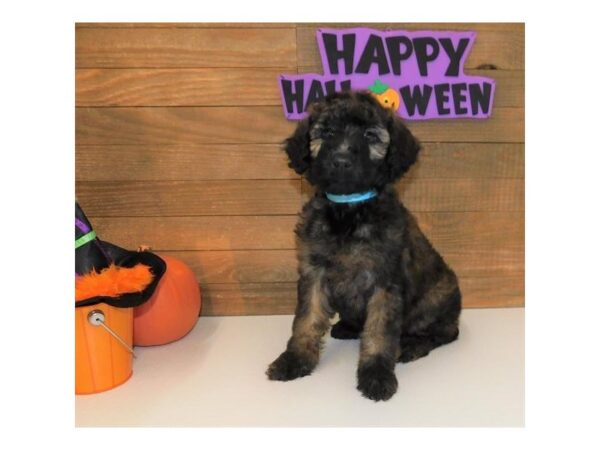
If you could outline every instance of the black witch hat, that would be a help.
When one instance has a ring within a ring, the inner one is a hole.
[[[105,303],[112,306],[125,308],[139,306],[145,302],[151,297],[166,269],[166,264],[161,258],[151,252],[143,251],[130,251],[99,239],[77,201],[75,207],[75,245],[76,307],[93,305],[99,303]]]

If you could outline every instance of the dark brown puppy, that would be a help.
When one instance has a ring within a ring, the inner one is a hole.
[[[457,339],[461,297],[456,276],[421,232],[414,218],[398,199],[393,184],[416,160],[420,145],[409,131],[393,113],[383,108],[369,93],[336,93],[311,106],[308,118],[298,124],[296,131],[284,144],[292,167],[316,187],[316,194],[303,208],[296,230],[299,250],[298,300],[291,337],[284,352],[268,367],[267,374],[271,380],[290,380],[310,374],[317,364],[324,334],[330,329],[330,318],[337,312],[341,318],[330,331],[333,337],[341,339],[361,338],[357,386],[364,396],[377,401],[389,399],[398,389],[394,369],[397,361],[408,362],[426,355],[434,348]]]

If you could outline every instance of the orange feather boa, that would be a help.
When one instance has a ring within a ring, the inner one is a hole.
[[[76,301],[98,296],[116,297],[123,294],[143,291],[152,281],[153,275],[150,271],[150,267],[141,263],[129,268],[116,266],[113,264],[97,273],[95,270],[85,275],[76,277],[75,290],[75,297]]]

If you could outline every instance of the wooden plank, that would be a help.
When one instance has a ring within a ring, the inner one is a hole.
[[[296,67],[284,69],[263,69],[259,68],[217,69],[76,69],[76,106],[239,106],[246,105],[279,106],[281,102],[277,79],[281,73],[297,73]],[[496,80],[496,92],[494,103],[495,107],[524,107],[524,71],[484,70],[472,70],[469,74],[490,77]],[[300,73],[311,70],[300,68]]]
[[[237,283],[233,284],[205,284],[200,286],[202,295],[202,308],[201,315],[206,316],[268,315],[286,315],[294,313],[296,302],[296,283]]]
[[[287,216],[215,216],[193,217],[90,217],[90,220],[101,239],[116,243],[125,248],[135,249],[142,245],[150,246],[152,251],[175,250],[227,250],[270,249],[295,249],[294,227],[297,221],[297,215]]]
[[[295,282],[297,277],[296,250],[232,250],[230,251],[162,251],[157,254],[172,256],[185,262],[192,270],[201,284],[212,283],[262,283],[285,282]]]
[[[154,251],[175,250],[238,250],[261,249],[295,249],[294,228],[298,220],[297,214],[286,216],[215,216],[193,217],[99,217],[89,216],[94,228],[102,239],[133,249],[143,244],[151,247]],[[415,215],[422,230],[435,246],[449,252],[493,252],[499,249],[515,251],[522,253],[524,249],[524,212],[419,212]]]
[[[284,120],[281,107],[153,107],[117,108],[110,107],[96,108],[76,108],[76,145],[182,145],[250,143],[280,143],[293,132],[296,123]],[[520,108],[495,108],[491,118],[483,120],[471,119],[423,121],[409,121],[408,126],[422,142],[524,142],[524,110]]]
[[[288,167],[287,158],[279,144],[212,144],[208,145],[180,146],[160,145],[139,146],[135,145],[80,145],[76,147],[76,177],[77,181],[146,180],[161,181],[251,179],[299,179],[298,175]]]
[[[520,179],[420,179],[408,176],[401,180],[397,185],[400,197],[409,209],[416,211],[524,211],[524,180]]]
[[[118,108],[76,108],[76,145],[176,145],[225,144],[244,143],[268,143],[279,144],[293,131],[295,124],[285,120],[281,107],[152,107]]]
[[[80,202],[90,216],[172,216],[294,214],[298,212],[301,205],[299,180],[240,180],[220,181],[161,181],[77,182],[76,191]],[[524,211],[524,183],[522,179],[411,179],[407,177],[398,184],[401,199],[412,212],[433,211]],[[312,188],[303,180],[304,201],[311,196]]]
[[[307,22],[297,24],[298,28],[304,27],[313,28],[325,27],[330,28],[344,28],[365,27],[383,30],[391,29],[412,30],[422,30],[475,31],[479,33],[483,31],[507,31],[514,32],[519,31],[524,33],[525,25],[523,22],[481,22],[477,23],[461,22],[379,22],[375,23],[355,22]]]
[[[89,216],[103,216],[107,217],[126,216],[178,216],[295,214],[300,207],[300,180],[236,180],[230,181],[147,182],[132,181],[80,182],[76,183],[76,191],[79,202]]]
[[[479,32],[483,30],[508,31],[520,30],[524,31],[524,23],[498,22],[469,23],[463,22],[452,23],[444,22],[419,23],[415,22],[399,23],[378,23],[348,22],[344,23],[336,22],[305,22],[299,23],[279,22],[158,22],[79,22],[75,24],[76,29],[83,28],[277,28],[314,27],[327,27],[331,28],[340,27],[368,27],[382,29],[407,29],[414,30],[421,29],[470,30]]]
[[[396,185],[402,202],[413,212],[442,211],[524,211],[524,179],[497,178],[493,179],[421,179],[409,174]],[[308,200],[314,193],[314,189],[303,177],[302,181],[303,201]]]
[[[483,143],[424,143],[417,162],[411,169],[410,174],[412,178],[424,179],[429,178],[524,178],[524,168],[525,150],[523,144]]]
[[[294,27],[284,28],[233,28],[225,30],[218,28],[77,28],[75,37],[76,45],[76,68],[121,67],[266,67],[288,67],[296,65],[296,35]]]
[[[240,68],[236,69],[110,69],[77,69],[76,74],[76,106],[238,106],[261,105],[279,106],[281,101],[277,80],[280,73],[296,73],[296,67],[285,69]]]
[[[507,142],[520,143],[524,142],[524,108],[493,108],[492,115],[489,119],[463,119],[451,120],[407,121],[408,126],[416,137],[422,142]]]
[[[453,268],[459,278],[468,278],[475,277],[479,278],[496,277],[508,277],[519,276],[524,273],[524,251],[509,249],[496,249],[493,253],[478,249],[468,250],[464,249],[452,251],[446,251],[438,245],[438,249],[447,263]]]
[[[288,167],[286,155],[279,144],[213,144],[209,145],[186,146],[88,145],[81,145],[76,148],[76,180],[81,181],[137,180],[158,181],[249,179],[299,179],[298,175]],[[411,177],[419,178],[524,178],[524,144],[483,143],[425,143],[418,161],[411,170]]]
[[[525,306],[524,274],[510,277],[484,277],[480,278],[470,277],[463,277],[459,279],[460,286],[463,297],[463,306],[467,308],[488,308],[511,307],[521,307]]]
[[[75,24],[76,30],[84,28],[218,28],[238,28],[242,29],[247,28],[282,28],[287,29],[296,27],[296,24],[287,22],[264,22],[260,23],[254,22],[80,22]]]
[[[525,87],[525,70],[465,70],[468,75],[488,77],[495,80],[496,86],[494,97],[494,107],[524,107],[525,101],[524,97]]]
[[[232,250],[230,251],[160,251],[161,254],[171,255],[180,259],[187,263],[192,269],[201,283],[238,283],[245,282],[249,283],[288,282],[296,281],[297,275],[296,250]],[[438,250],[451,267],[455,270],[459,277],[494,277],[519,276],[524,272],[524,251],[514,248],[500,248],[500,243],[492,250],[474,247],[457,249],[449,243],[447,249],[445,245],[438,245]]]
[[[368,27],[378,29],[432,30],[472,30],[477,32],[475,43],[465,63],[465,69],[471,69],[481,68],[491,65],[499,69],[510,70],[524,70],[525,66],[524,61],[524,24],[520,23],[498,25],[490,23],[486,24],[446,24],[368,24]],[[298,26],[297,34],[298,67],[303,69],[299,73],[304,71],[322,73],[322,67],[316,39],[316,30],[321,26]],[[332,26],[325,26],[329,28],[346,28],[347,24],[336,24]]]
[[[421,229],[435,247],[444,253],[459,254],[463,251],[466,255],[482,252],[510,251],[520,255],[524,255],[524,241],[525,223],[524,212],[418,212],[414,214]]]
[[[296,283],[245,283],[223,284],[201,284],[203,305],[201,314],[205,316],[267,315],[290,315],[294,313],[296,305]],[[523,277],[462,278],[459,281],[463,297],[463,308],[472,308],[524,307],[524,282]]]

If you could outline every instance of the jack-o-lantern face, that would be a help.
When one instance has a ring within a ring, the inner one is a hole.
[[[379,80],[376,80],[373,85],[369,86],[369,90],[372,94],[384,108],[388,108],[395,112],[399,109],[400,105],[400,97],[398,92],[394,89],[383,83]]]

